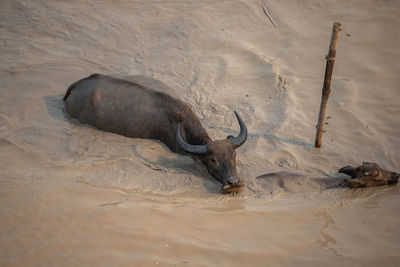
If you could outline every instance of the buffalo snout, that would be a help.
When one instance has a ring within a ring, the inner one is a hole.
[[[234,176],[230,176],[232,177],[228,177],[225,181],[224,179],[222,186],[222,191],[228,191],[228,192],[239,188],[243,186],[243,182],[238,178]]]

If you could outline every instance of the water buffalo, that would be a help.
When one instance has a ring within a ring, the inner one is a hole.
[[[238,177],[236,170],[236,156],[235,149],[242,145],[247,139],[247,129],[243,121],[235,110],[236,116],[240,126],[240,132],[238,136],[229,136],[223,140],[212,141],[189,105],[178,99],[166,93],[138,83],[99,74],[94,74],[72,84],[68,89],[63,99],[66,105],[66,109],[70,116],[77,119],[81,122],[92,125],[102,130],[135,138],[158,139],[166,145],[174,152],[184,154],[188,153],[195,159],[201,160],[205,165],[211,175],[221,182],[223,191],[234,191],[243,184]]]
[[[387,185],[397,184],[400,177],[399,173],[388,171],[381,168],[375,163],[363,162],[364,163],[356,168],[351,166],[347,166],[340,169],[338,172],[346,174],[352,177],[351,181],[346,179],[341,182],[340,185],[345,186],[352,188],[364,188]]]

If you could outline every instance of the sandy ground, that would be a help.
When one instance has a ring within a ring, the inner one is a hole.
[[[400,2],[395,0],[283,1],[88,1],[1,0],[0,8],[0,266],[140,266],[400,266],[400,203],[399,186],[354,190],[336,187],[336,183],[345,177],[336,173],[341,166],[358,164],[364,161],[376,162],[385,169],[400,171],[400,75]],[[221,139],[238,131],[233,109],[241,114],[249,129],[249,139],[237,152],[238,173],[247,184],[238,196],[220,194],[220,184],[208,175],[204,167],[190,158],[174,154],[157,141],[128,138],[104,132],[68,119],[64,112],[63,94],[71,83],[96,72],[126,77],[142,75],[161,81],[192,106],[212,138]],[[313,147],[325,62],[332,26],[336,20],[344,26],[339,42],[328,108],[329,119],[323,139],[323,148],[317,151]],[[263,180],[255,177],[272,172],[279,172]]]

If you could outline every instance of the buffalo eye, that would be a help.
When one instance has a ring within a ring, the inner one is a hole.
[[[216,163],[216,160],[213,158],[212,157],[211,162]]]

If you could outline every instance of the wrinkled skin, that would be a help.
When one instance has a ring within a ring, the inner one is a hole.
[[[375,163],[362,162],[364,163],[356,168],[351,166],[347,166],[340,169],[338,173],[343,173],[348,175],[353,178],[350,180],[344,179],[339,185],[346,186],[352,188],[364,188],[395,184],[397,184],[400,177],[400,174],[382,169]]]
[[[190,106],[179,99],[166,93],[171,90],[158,81],[138,76],[132,82],[100,74],[94,74],[72,84],[68,89],[64,97],[67,112],[72,117],[77,119],[81,122],[92,125],[102,130],[135,138],[158,139],[176,153],[189,154],[194,158],[203,162],[212,176],[222,183],[222,190],[229,192],[238,188],[243,184],[238,177],[236,171],[235,149],[241,146],[247,139],[247,128],[239,116],[235,111],[240,127],[240,132],[237,137],[229,136],[225,140],[213,141],[208,135]]]

